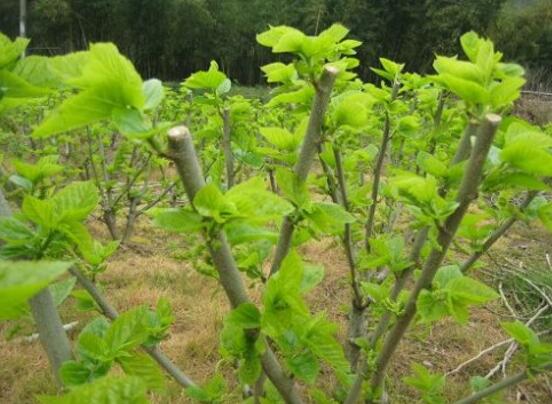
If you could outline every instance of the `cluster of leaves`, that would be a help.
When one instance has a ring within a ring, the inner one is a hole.
[[[120,315],[110,325],[104,317],[99,317],[91,321],[79,334],[76,346],[78,361],[65,361],[60,372],[64,384],[70,388],[92,382],[106,375],[116,362],[127,375],[139,377],[143,382],[147,389],[162,390],[165,385],[165,379],[156,363],[146,354],[136,350],[141,345],[152,347],[163,339],[173,320],[170,304],[165,300],[160,300],[155,311],[142,306],[133,309]]]
[[[304,264],[295,252],[291,252],[284,261],[280,270],[268,280],[263,296],[261,309],[250,303],[241,305],[229,313],[225,320],[221,338],[221,346],[224,354],[239,360],[239,378],[242,383],[251,384],[257,380],[261,371],[261,357],[266,348],[265,335],[275,342],[286,359],[287,366],[296,377],[310,384],[314,384],[321,369],[321,361],[325,362],[333,368],[343,385],[349,385],[349,365],[343,353],[343,349],[335,338],[336,326],[328,321],[323,314],[311,315],[304,299],[304,295],[316,286],[324,276],[322,267]]]

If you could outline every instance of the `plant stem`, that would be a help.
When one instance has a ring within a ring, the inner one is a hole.
[[[234,186],[234,157],[232,152],[231,143],[231,120],[229,108],[225,108],[222,112],[223,128],[223,136],[222,143],[226,170],[227,190]]]
[[[208,249],[219,276],[219,280],[233,308],[241,304],[250,302],[246,289],[228,243],[225,232],[222,230],[215,234],[205,235]],[[179,126],[170,130],[168,134],[168,154],[174,162],[189,199],[193,201],[195,195],[205,184],[190,132],[185,126]],[[268,347],[261,359],[264,371],[284,399],[288,403],[303,403],[294,386],[294,382],[285,374],[272,350]]]
[[[457,164],[469,158],[471,150],[471,138],[476,135],[478,126],[476,122],[470,120],[465,130],[464,131],[456,150],[455,156],[453,157],[452,164],[453,165]]]
[[[360,348],[355,342],[356,339],[362,336],[365,326],[365,311],[366,307],[363,302],[363,298],[360,290],[356,265],[355,253],[353,244],[351,224],[347,223],[344,227],[343,244],[349,268],[351,281],[351,285],[353,293],[352,304],[348,326],[348,341],[346,353],[352,368],[356,369],[360,354]],[[341,203],[345,210],[350,212],[350,205],[348,199],[346,179],[342,161],[341,151],[338,145],[333,145],[333,151],[336,168],[336,175],[339,187],[341,198]]]
[[[479,250],[473,253],[472,254],[461,266],[460,269],[463,273],[467,272],[479,258],[491,248],[497,240],[501,238],[511,227],[518,219],[515,217],[510,217],[497,228],[493,231],[485,241]],[[527,192],[527,194],[525,199],[520,207],[520,210],[526,209],[534,198],[537,196],[538,192],[534,191]]]
[[[389,114],[390,113],[386,112],[382,139],[374,171],[371,195],[371,203],[369,208],[367,220],[365,226],[365,247],[367,252],[369,253],[371,249],[369,241],[373,234],[375,222],[375,215],[378,202],[379,188],[388,145],[391,138],[391,126]],[[394,81],[392,89],[391,102],[397,97],[400,85],[399,81]]]
[[[4,196],[4,195],[1,189],[0,190],[0,217],[4,217],[11,216],[12,214],[9,204]]]
[[[322,140],[322,127],[325,113],[330,99],[331,93],[338,71],[335,67],[327,66],[315,86],[316,91],[311,111],[308,125],[299,156],[294,168],[294,174],[300,183],[304,183],[306,180],[319,146]],[[294,224],[289,216],[285,216],[280,231],[280,235],[271,268],[270,275],[276,273],[279,269],[290,248],[294,229]]]
[[[392,302],[396,301],[400,293],[404,288],[409,277],[419,265],[420,255],[428,236],[429,228],[425,226],[425,228],[420,229],[416,237],[409,259],[412,263],[411,265],[398,275],[391,291],[390,298]],[[386,310],[378,324],[378,325],[374,333],[370,339],[370,346],[375,347],[380,338],[386,331],[392,316],[392,311]]]
[[[475,393],[470,396],[457,401],[453,404],[470,404],[475,403],[497,392],[507,388],[515,385],[525,380],[531,376],[530,372],[526,370],[504,379],[499,382],[492,385]],[[539,372],[543,372],[548,370],[552,370],[552,362],[539,369]]]
[[[29,300],[32,315],[37,327],[41,344],[47,355],[50,366],[57,382],[60,386],[63,384],[59,374],[60,368],[63,362],[72,359],[72,355],[71,346],[53,300],[50,290],[46,287]],[[0,217],[12,216],[12,212],[0,188]]]
[[[398,297],[410,275],[418,265],[419,256],[427,238],[429,229],[425,227],[418,232],[410,257],[410,259],[413,263],[410,267],[404,270],[397,278],[391,291],[390,300],[394,302]],[[347,404],[355,404],[361,392],[363,382],[369,370],[369,365],[365,356],[363,355],[360,367],[357,371],[357,376],[350,390],[347,398],[344,403]],[[374,348],[379,340],[387,330],[389,324],[393,314],[390,310],[386,310],[378,323],[375,331],[369,339],[369,346]]]
[[[45,288],[29,300],[32,315],[37,327],[41,344],[46,353],[55,377],[59,385],[63,385],[59,372],[63,362],[67,361],[72,359],[72,355],[71,346],[49,289]]]
[[[478,188],[482,174],[483,167],[495,133],[501,120],[500,116],[493,114],[488,114],[485,118],[481,127],[461,182],[457,197],[458,206],[455,210],[446,220],[437,237],[437,247],[433,248],[428,257],[406,305],[403,314],[398,318],[397,322],[386,338],[384,344],[376,362],[376,366],[371,383],[371,391],[376,394],[381,386],[384,379],[386,370],[394,353],[416,312],[416,304],[418,296],[422,290],[430,287],[433,279],[445,256],[463,217],[472,201],[476,199]]]
[[[112,321],[118,317],[118,314],[116,310],[106,299],[96,287],[93,282],[89,279],[80,271],[73,266],[69,271],[72,275],[76,277],[80,285],[88,292],[99,307],[103,314]],[[141,346],[171,377],[184,388],[195,386],[195,383],[187,376],[162,352],[158,346],[151,347]]]
[[[318,153],[319,161],[323,170],[324,174],[326,178],[326,183],[328,188],[328,192],[332,200],[332,202],[337,204],[340,203],[337,192],[337,188],[332,170],[323,158],[322,159],[323,146],[321,143],[318,148]]]

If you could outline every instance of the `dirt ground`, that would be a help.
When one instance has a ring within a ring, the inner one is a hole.
[[[154,229],[144,217],[139,225],[131,247],[124,248],[113,257],[106,272],[98,277],[106,295],[118,310],[123,311],[139,304],[154,305],[161,296],[170,300],[176,317],[168,339],[161,344],[163,351],[197,382],[206,381],[217,366],[232,378],[230,365],[221,362],[217,338],[228,304],[216,282],[198,273],[186,260],[178,259],[186,250],[186,241]],[[393,363],[387,385],[392,403],[409,403],[415,400],[415,393],[403,383],[393,383],[409,373],[410,362],[419,362],[435,371],[450,371],[482,350],[507,338],[498,323],[508,318],[508,313],[499,300],[485,307],[473,311],[468,324],[462,327],[451,320],[437,323],[429,332],[423,327],[412,326]],[[0,342],[0,403],[36,403],[34,396],[40,393],[54,393],[55,389],[47,365],[47,360],[38,342],[29,343],[18,339],[7,342],[3,338]],[[346,308],[350,299],[345,258],[336,242],[328,239],[302,248],[306,257],[325,266],[326,278],[309,297],[312,311],[326,310],[329,318],[341,325],[341,335],[346,327]],[[523,257],[528,261],[543,262],[545,253],[550,251],[552,237],[539,228],[530,228],[520,224],[515,226],[513,233],[498,243],[491,252],[496,256]],[[468,393],[470,376],[486,374],[504,356],[505,346],[482,357],[457,373],[447,378],[447,398],[452,401]],[[542,376],[508,392],[503,402],[552,403],[551,377]],[[70,332],[74,338],[92,314],[78,313],[71,298],[64,304],[62,315],[64,322],[79,321],[77,328]],[[190,402],[175,383],[170,382],[166,395],[151,397],[155,403],[185,403]],[[331,386],[330,376],[322,375],[321,386]],[[506,368],[511,375],[518,366],[515,359]],[[91,223],[98,233],[104,234],[101,224]],[[495,269],[492,262],[486,259],[486,268],[491,271]],[[252,295],[258,296],[258,291],[252,288]],[[0,327],[2,334],[8,327],[4,325]]]

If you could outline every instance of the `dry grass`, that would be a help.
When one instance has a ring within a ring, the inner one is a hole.
[[[548,97],[533,95],[524,95],[520,100],[516,102],[515,113],[525,119],[534,124],[543,126],[551,122],[552,122],[552,97]]]
[[[215,368],[221,369],[231,379],[232,370],[229,364],[222,362],[218,350],[217,336],[228,307],[222,291],[214,280],[197,273],[191,265],[172,257],[178,248],[185,248],[185,243],[153,229],[144,218],[139,226],[131,248],[125,248],[112,259],[106,272],[99,278],[106,295],[120,311],[142,304],[154,305],[161,296],[171,301],[176,319],[168,339],[162,343],[162,349],[195,380],[202,382],[212,376]],[[449,371],[487,347],[506,338],[499,325],[503,310],[499,301],[487,307],[475,310],[468,324],[462,327],[451,320],[438,323],[428,332],[426,328],[414,326],[401,346],[390,370],[390,380],[399,380],[408,374],[411,362],[419,362],[436,371]],[[32,403],[37,393],[53,393],[54,389],[45,356],[38,343],[10,342],[0,341],[0,348],[0,403]],[[341,325],[339,338],[343,339],[346,326],[346,308],[349,304],[350,294],[347,282],[348,272],[340,246],[330,239],[306,245],[302,250],[307,259],[325,266],[327,275],[321,285],[308,298],[313,311],[325,311],[330,319]],[[527,230],[518,225],[515,234],[504,239],[496,246],[495,253],[512,255],[514,250],[527,257],[531,250],[538,256],[549,246],[550,237],[531,228],[532,240],[527,239]],[[470,375],[484,374],[500,360],[504,350],[487,355],[447,380],[449,398],[454,399],[466,394]],[[521,388],[531,403],[546,403],[552,400],[543,383],[527,382]],[[389,382],[388,387],[393,403],[409,403],[416,397],[413,391],[403,384]],[[155,402],[170,403],[189,403],[176,384],[170,382],[167,394],[153,398]],[[62,314],[66,322],[83,318],[82,313],[77,313],[70,300]],[[333,382],[331,375],[324,374],[321,385],[328,389]],[[105,233],[101,226],[92,223],[95,232],[101,236]],[[509,392],[509,402],[514,402],[518,390]],[[257,300],[260,292],[253,287],[252,294]],[[71,335],[76,337],[77,329]]]

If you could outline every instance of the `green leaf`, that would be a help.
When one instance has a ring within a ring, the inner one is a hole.
[[[374,98],[367,93],[357,92],[352,92],[349,94],[345,94],[341,96],[333,112],[332,112],[336,125],[339,126],[346,125],[355,128],[360,128],[367,125],[369,120],[369,114],[371,107],[374,103]]]
[[[234,326],[243,329],[252,329],[260,327],[260,321],[261,315],[259,311],[256,306],[252,303],[243,303],[229,313],[226,320],[227,321]]]
[[[192,232],[200,230],[203,226],[202,216],[193,211],[180,208],[160,208],[150,210],[149,214],[153,215],[155,225],[156,225],[168,231],[186,234]]]
[[[477,56],[479,52],[480,45],[480,38],[475,32],[471,31],[464,34],[460,37],[460,42],[465,54],[469,58],[471,62],[475,63],[477,59]]]
[[[482,283],[472,278],[465,276],[461,277],[456,277],[448,281],[447,288],[450,292],[454,300],[456,300],[466,304],[482,304],[498,298],[499,296],[494,290]]]
[[[188,78],[184,81],[183,85],[191,89],[204,89],[217,90],[223,83],[227,78],[225,74],[219,70],[219,66],[215,61],[211,61],[210,64],[209,70],[205,71],[201,71],[194,73]]]
[[[144,110],[152,110],[156,108],[160,104],[164,97],[164,91],[163,86],[161,81],[157,79],[151,79],[143,82],[143,89],[145,100],[144,106]]]
[[[426,290],[422,290],[418,297],[416,305],[418,314],[421,318],[422,321],[427,323],[439,320],[450,314],[450,309],[445,300],[445,294],[433,292]]]
[[[193,205],[201,216],[213,218],[217,223],[224,223],[232,217],[237,215],[238,212],[234,204],[228,201],[219,189],[214,183],[211,183],[206,185],[197,192],[193,200]]]
[[[470,386],[473,392],[475,393],[484,389],[492,385],[493,381],[481,376],[474,376],[470,378]],[[499,392],[486,397],[484,403],[487,404],[501,404],[505,402],[503,396],[503,392],[499,391]]]
[[[500,83],[495,85],[491,90],[490,94],[490,98],[494,107],[498,108],[512,104],[515,100],[519,98],[521,89],[527,80],[519,77],[510,77],[505,79]]]
[[[346,224],[355,222],[356,219],[340,205],[331,203],[323,203],[317,202],[312,204],[311,208],[309,210],[305,215],[310,222],[315,228],[324,233],[331,234],[339,234],[343,232],[345,223]]]
[[[269,335],[278,336],[292,325],[295,316],[304,316],[308,314],[308,310],[303,300],[300,295],[300,290],[304,272],[304,266],[300,258],[295,251],[291,251],[286,257],[282,263],[280,270],[269,279],[263,296],[264,312],[262,318],[262,330]]]
[[[265,127],[259,129],[262,136],[270,143],[280,149],[290,151],[295,151],[301,142],[302,138],[295,135],[285,129],[277,127]]]
[[[91,374],[91,370],[82,363],[72,360],[70,360],[63,363],[60,369],[60,376],[64,384],[68,386],[77,386],[82,385],[89,382],[93,380]]]
[[[474,82],[483,85],[485,80],[484,73],[477,65],[466,61],[462,61],[455,58],[438,56],[434,62],[433,66],[438,73],[443,74],[448,74],[461,79]]]
[[[552,203],[548,203],[541,205],[538,209],[538,213],[537,213],[539,218],[543,224],[548,230],[552,232]]]
[[[35,184],[40,183],[43,179],[51,177],[63,172],[64,167],[58,163],[59,156],[55,155],[48,155],[40,158],[35,164],[31,164],[17,160],[13,161],[13,164],[18,174]]]
[[[293,206],[283,198],[268,190],[264,179],[258,176],[256,176],[238,184],[230,189],[224,196],[225,200],[236,209],[240,216],[250,223],[257,224],[264,224],[271,220],[280,220],[282,216],[293,212]]]
[[[349,33],[349,29],[339,23],[334,23],[329,27],[321,32],[318,36],[333,43],[337,43],[343,40]]]
[[[529,139],[519,139],[507,144],[503,149],[500,156],[503,161],[508,163],[512,166],[524,171],[527,173],[537,175],[552,176],[552,155],[546,150],[542,148],[542,144],[537,143],[533,140]]]
[[[321,265],[310,265],[306,264],[304,267],[304,271],[303,276],[301,283],[300,289],[301,293],[305,293],[311,290],[323,280],[324,276],[324,267]]]
[[[84,403],[91,404],[103,404],[110,403],[117,404],[121,403],[147,404],[149,401],[146,395],[146,388],[144,383],[140,378],[134,377],[115,377],[112,376],[99,379],[91,383],[80,386],[61,396],[47,396],[43,395],[38,397],[40,402],[44,404],[80,404]]]
[[[27,242],[34,237],[34,233],[26,224],[19,220],[14,217],[0,217],[0,240],[10,243],[10,242],[23,243]]]
[[[115,320],[107,331],[105,336],[105,340],[111,352],[113,357],[121,355],[133,349],[144,342],[149,337],[145,325],[146,310],[143,306],[138,308],[130,310],[122,314]]]
[[[435,77],[435,80],[447,88],[463,100],[469,103],[478,104],[483,104],[485,105],[489,103],[490,95],[488,91],[481,85],[477,83],[454,76],[450,74],[444,73]]]
[[[279,62],[263,65],[261,69],[265,74],[268,83],[290,83],[297,79],[298,75],[294,65],[291,63],[287,65]]]
[[[216,92],[217,94],[222,95],[226,94],[227,93],[231,90],[231,86],[232,86],[230,79],[227,78],[217,87]]]
[[[437,288],[444,288],[448,285],[451,280],[458,278],[463,277],[463,275],[458,265],[450,265],[444,266],[439,268],[433,280],[433,284],[437,286]]]
[[[70,184],[54,195],[51,199],[55,212],[58,217],[58,221],[83,221],[91,214],[98,204],[100,199],[99,193],[96,187],[91,181],[81,182],[76,181]]]
[[[257,42],[262,45],[268,47],[273,47],[277,45],[277,44],[283,36],[291,32],[299,31],[294,28],[285,25],[275,26],[270,26],[270,29],[262,33],[257,35],[256,38]]]
[[[52,295],[55,305],[58,306],[62,304],[71,293],[76,283],[76,277],[70,277],[64,280],[54,283],[49,286],[49,289]]]
[[[528,327],[524,324],[518,320],[512,322],[502,322],[501,325],[504,330],[517,342],[521,345],[525,347],[534,344],[538,342],[538,336]]]
[[[32,182],[25,178],[21,176],[15,174],[10,176],[8,180],[12,183],[23,189],[28,193],[32,192],[33,184]]]
[[[36,224],[42,226],[47,229],[54,229],[58,222],[58,218],[55,214],[55,209],[52,202],[49,200],[41,200],[30,195],[26,195],[24,198],[21,209],[26,218]]]
[[[10,261],[0,260],[0,319],[4,319],[17,318],[25,309],[25,302],[66,271],[72,264],[68,262],[51,261]]]
[[[22,55],[27,46],[31,39],[23,38],[19,37],[12,41],[5,35],[0,32],[0,69],[9,68],[14,65],[14,64]]]
[[[50,57],[48,59],[48,69],[53,75],[58,83],[58,87],[70,87],[68,81],[82,76],[83,69],[90,59],[90,52],[86,51],[80,51],[78,52],[74,52],[60,56]]]
[[[147,122],[142,112],[133,108],[123,108],[115,107],[111,113],[111,119],[121,133],[128,136],[139,136],[145,138],[150,137],[151,126],[149,122]]]
[[[32,136],[38,138],[42,138],[75,129],[104,120],[110,119],[112,115],[113,105],[112,95],[110,89],[101,87],[84,91],[64,101],[60,106],[47,116],[37,128],[33,131]]]
[[[335,370],[338,380],[347,387],[350,383],[350,365],[345,356],[342,345],[338,341],[335,336],[337,330],[337,326],[328,321],[321,315],[316,315],[306,326],[306,332],[302,339],[305,341],[309,349],[318,357],[330,365]]]
[[[51,88],[58,88],[62,86],[62,82],[50,68],[52,58],[43,56],[31,55],[19,60],[12,72],[13,73],[30,84],[43,89],[44,90]]]
[[[83,331],[79,334],[78,345],[78,352],[81,358],[85,360],[93,360],[111,363],[112,359],[110,350],[107,344],[104,340],[101,331],[97,333],[91,331],[95,331],[92,326]]]
[[[310,384],[314,383],[320,371],[320,365],[318,360],[315,355],[311,352],[305,351],[291,357],[287,359],[286,363],[294,375],[298,378]]]
[[[290,29],[285,34],[281,36],[277,43],[272,47],[273,53],[298,53],[302,51],[308,40],[306,36],[300,31],[294,29]]]
[[[130,61],[121,55],[113,44],[92,44],[90,51],[80,75],[67,80],[72,85],[84,91],[67,99],[46,118],[33,132],[34,137],[44,137],[74,129],[103,120],[111,119],[115,110],[143,110],[145,103],[142,80]]]
[[[104,94],[117,105],[121,107],[131,107],[142,110],[145,102],[142,79],[132,64],[127,58],[120,54],[116,46],[111,43],[97,43],[91,45],[88,58],[88,62],[84,65],[81,75],[67,81],[77,87],[82,89],[103,88],[108,91]]]
[[[416,162],[421,169],[430,174],[436,177],[446,177],[448,170],[446,164],[442,162],[432,155],[424,151],[418,153]]]
[[[139,352],[135,352],[130,355],[131,356],[119,357],[117,361],[127,375],[139,377],[144,383],[148,390],[164,390],[166,386],[166,380],[158,364],[149,356],[145,353]]]
[[[0,70],[0,98],[4,97],[11,98],[23,98],[38,97],[46,95],[50,92],[49,90],[32,85],[27,82],[23,79],[12,73],[4,70]]]
[[[203,403],[223,403],[222,399],[226,389],[226,383],[224,378],[221,374],[217,374],[208,381],[208,382],[201,387],[197,386],[193,386],[186,389],[186,394],[191,398]]]
[[[277,183],[285,197],[289,199],[294,204],[299,207],[305,206],[309,200],[309,196],[306,183],[299,180],[292,171],[277,166],[275,175]]]
[[[404,64],[400,64],[390,60],[382,57],[379,60],[386,72],[387,72],[394,78],[398,76],[403,69],[405,65]]]
[[[403,379],[405,383],[413,387],[420,392],[424,403],[433,404],[443,404],[446,402],[443,395],[446,379],[445,375],[431,373],[422,365],[415,363],[412,366],[412,376],[408,376]]]

